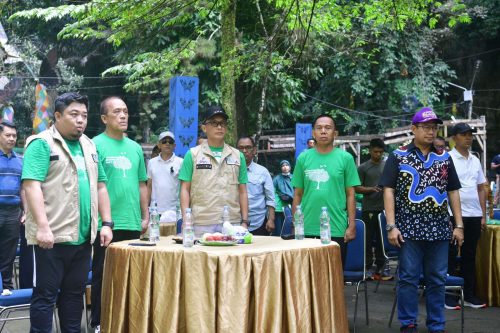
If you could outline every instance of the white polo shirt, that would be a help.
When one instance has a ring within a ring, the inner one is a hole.
[[[486,183],[486,180],[479,159],[470,152],[467,158],[462,155],[454,148],[449,154],[451,155],[456,171],[462,187],[459,191],[460,197],[462,216],[467,217],[482,217],[483,213],[480,205],[478,191],[478,185]],[[451,209],[449,208],[450,216],[451,214]]]
[[[169,160],[163,160],[160,155],[152,159],[148,162],[147,173],[148,178],[152,180],[152,195],[151,199],[156,201],[159,213],[162,213],[168,210],[176,211],[176,208],[179,204],[179,194],[180,182],[178,178],[179,172],[182,165],[183,159],[178,157],[174,153]]]

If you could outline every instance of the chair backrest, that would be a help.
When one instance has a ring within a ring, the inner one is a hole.
[[[390,244],[388,240],[388,235],[386,229],[387,222],[386,219],[385,212],[381,212],[378,217],[380,230],[382,240],[382,250],[385,257],[387,259],[397,258],[399,255],[399,248],[396,247]]]
[[[280,236],[287,236],[292,234],[293,221],[291,208],[287,205],[283,205],[283,211],[285,218],[283,222],[282,228]]]
[[[362,216],[362,210],[358,208],[356,208],[356,211],[355,218],[358,219],[362,220],[363,219]]]
[[[363,221],[359,219],[356,219],[356,235],[355,239],[347,243],[347,250],[344,271],[363,271],[364,273],[365,267],[365,229],[365,225]]]

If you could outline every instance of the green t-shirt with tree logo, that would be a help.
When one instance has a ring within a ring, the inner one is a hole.
[[[318,236],[320,233],[320,228],[319,217],[321,213],[321,207],[326,206],[330,217],[331,233],[332,237],[343,237],[348,224],[347,215],[347,211],[346,188],[360,185],[358,173],[352,155],[336,147],[329,153],[325,154],[321,154],[315,149],[310,149],[300,154],[297,160],[293,175],[292,184],[295,188],[302,188],[304,191],[301,203],[302,210],[304,214],[304,233],[308,236]]]
[[[141,146],[137,143],[126,137],[120,140],[114,139],[108,136],[104,133],[92,138],[96,145],[99,157],[107,177],[107,186],[111,207],[111,212],[115,230],[141,231],[141,219],[140,196],[139,184],[148,180],[147,176],[144,157]],[[101,220],[99,220],[99,226],[101,226]]]

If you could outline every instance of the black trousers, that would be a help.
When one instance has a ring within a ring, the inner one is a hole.
[[[91,323],[92,327],[100,326],[101,306],[101,302],[102,280],[106,247],[100,246],[100,232],[98,232],[96,239],[93,245],[92,274],[91,299]],[[112,242],[116,242],[126,240],[138,240],[140,237],[141,231],[117,230],[113,230],[113,238]]]
[[[14,289],[12,278],[13,272],[13,263],[15,259],[17,246],[19,239],[20,217],[21,211],[19,206],[14,206],[10,207],[0,207],[0,270],[2,278],[3,289]]]
[[[264,220],[263,224],[258,228],[250,232],[254,235],[269,236],[272,235],[267,231],[266,227],[267,221],[267,217],[265,217]]]
[[[382,243],[379,223],[378,216],[381,211],[362,211],[362,219],[365,224],[366,238],[366,268],[369,269],[371,268],[373,262],[373,258],[372,245],[375,249],[375,262],[378,272],[384,268],[385,259],[383,255],[382,247]]]
[[[458,264],[460,264],[460,270],[459,275],[463,277],[464,281],[464,297],[468,298],[475,295],[475,270],[476,250],[478,241],[481,235],[481,217],[462,217],[464,225],[464,242],[461,248],[461,257],[459,261],[457,261],[458,247],[454,244],[450,244],[448,262],[448,273],[451,275],[456,275],[455,272]],[[453,216],[451,219],[454,227],[455,223]]]
[[[21,224],[20,229],[20,247],[19,270],[19,283],[21,289],[29,288],[33,288],[33,250],[32,246],[27,246],[27,241],[25,235],[25,226]]]
[[[34,253],[34,271],[35,271],[33,292],[30,309],[31,333],[51,333],[54,306],[57,302],[61,331],[65,333],[81,333],[81,321],[83,306],[83,295],[90,265],[91,245],[87,242],[80,245],[65,245],[55,244],[52,249],[43,249],[38,246],[32,246]]]

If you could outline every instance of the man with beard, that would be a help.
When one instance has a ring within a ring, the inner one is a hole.
[[[77,93],[65,93],[55,100],[55,122],[53,127],[27,139],[22,178],[28,206],[26,221],[26,237],[29,245],[33,245],[34,259],[34,286],[30,309],[31,332],[52,332],[52,322],[54,307],[57,299],[61,331],[66,332],[80,332],[83,303],[82,296],[84,292],[88,273],[91,254],[91,245],[94,241],[101,246],[107,246],[112,238],[112,229],[108,226],[103,226],[97,238],[98,212],[104,222],[111,223],[109,200],[105,182],[106,177],[98,158],[95,144],[83,133],[87,125],[88,109],[88,101],[86,96],[82,96]]]

